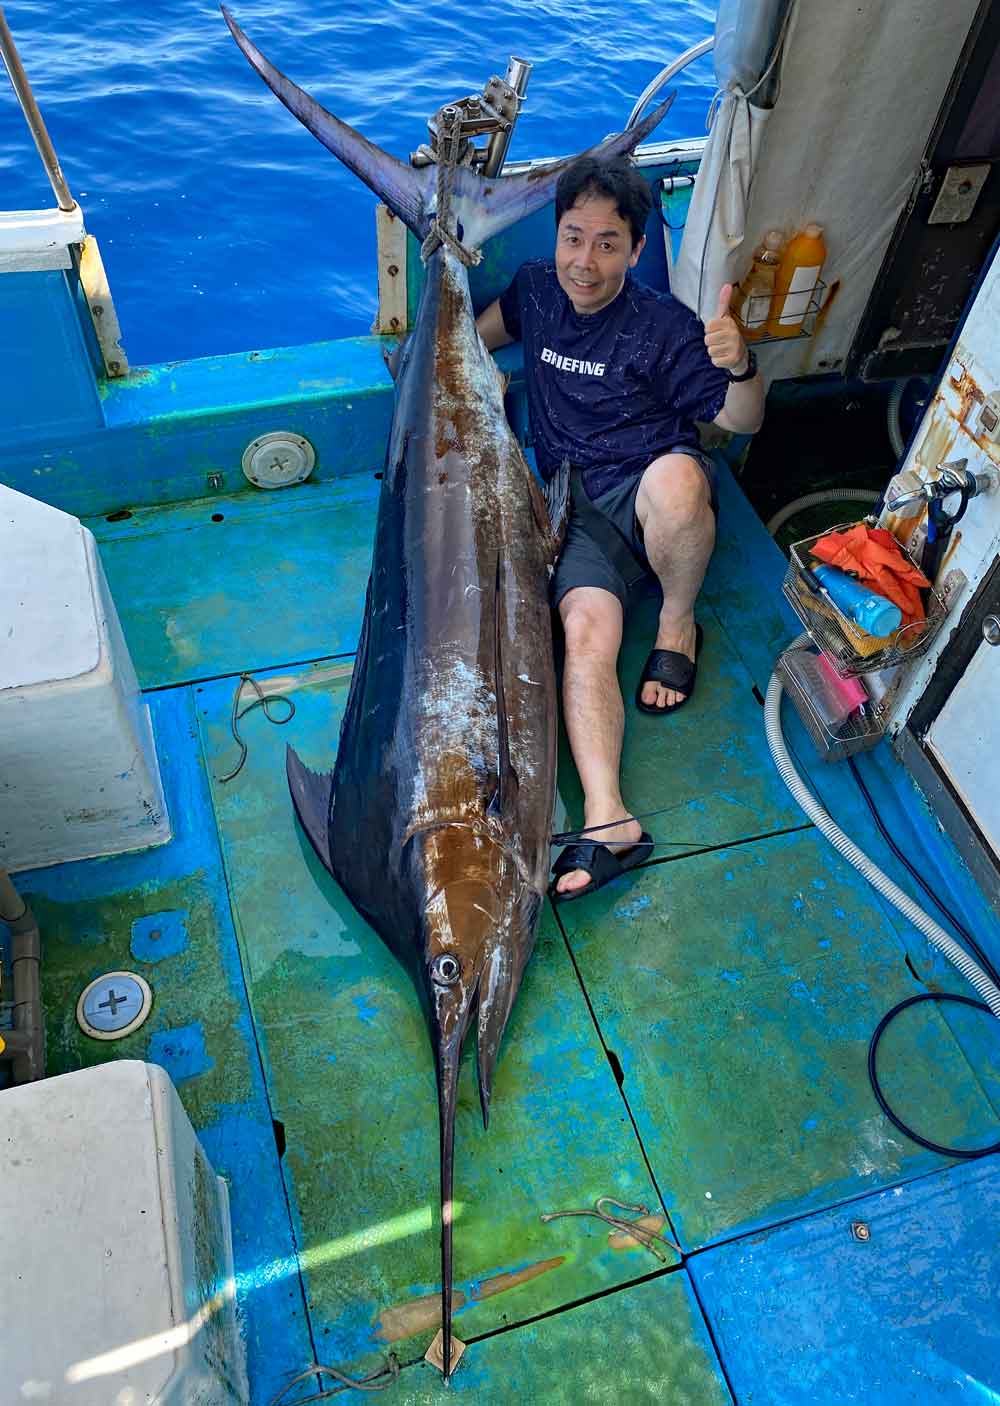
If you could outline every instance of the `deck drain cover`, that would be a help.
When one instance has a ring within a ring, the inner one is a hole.
[[[117,971],[99,977],[85,988],[77,1003],[77,1020],[83,1032],[94,1039],[105,1040],[119,1039],[138,1029],[148,1016],[152,1003],[152,992],[147,982],[139,974]]]
[[[242,459],[243,472],[247,479],[258,487],[272,489],[297,484],[308,478],[315,464],[315,455],[312,444],[303,437],[292,432],[278,431],[265,434],[252,441],[245,450]]]

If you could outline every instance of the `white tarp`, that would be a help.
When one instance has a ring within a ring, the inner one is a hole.
[[[765,105],[773,85],[771,80],[790,15],[789,0],[720,0],[715,31],[714,65],[721,101],[712,104],[710,136],[701,162],[672,281],[672,291],[705,321],[714,314],[721,285],[740,279],[746,260],[743,250],[751,186],[770,109]]]
[[[706,322],[715,313],[720,288],[727,282],[737,282],[745,271],[746,216],[752,180],[770,110],[754,106],[742,93],[727,92],[716,108],[711,133],[700,164],[678,257],[671,277],[671,291]]]
[[[814,336],[758,346],[758,357],[767,380],[837,370],[849,351],[898,220],[921,173],[921,159],[977,11],[979,0],[894,0],[890,6],[873,0],[855,0],[847,7],[824,0],[795,0],[780,59],[780,95],[760,122],[735,79],[726,87],[699,172],[672,285],[673,292],[704,318],[714,314],[720,285],[743,276],[764,233],[775,227],[790,236],[812,220],[823,226],[828,255],[822,278],[832,292]],[[770,102],[778,67],[752,100]],[[723,0],[733,6],[750,0]]]

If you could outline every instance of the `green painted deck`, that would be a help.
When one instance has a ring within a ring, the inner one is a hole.
[[[695,699],[668,722],[626,711],[625,795],[659,843],[652,863],[598,894],[547,912],[501,1054],[488,1134],[482,1130],[471,1057],[463,1072],[456,1147],[456,1333],[471,1344],[452,1391],[471,1401],[724,1403],[734,1400],[694,1269],[745,1238],[949,1168],[947,1161],[906,1142],[878,1112],[865,1077],[866,1044],[878,1018],[931,968],[926,948],[814,831],[786,794],[766,751],[760,698],[774,657],[794,631],[777,596],[782,561],[731,479],[725,478],[719,545],[698,607],[706,638]],[[420,1360],[435,1328],[438,1264],[436,1107],[432,1055],[410,981],[319,866],[295,822],[283,775],[286,743],[318,770],[331,765],[357,638],[378,485],[361,476],[300,489],[140,510],[124,521],[91,520],[141,681],[149,689],[176,839],[163,850],[33,873],[24,886],[43,923],[50,1073],[114,1057],[148,1058],[165,1065],[232,1196],[239,1296],[256,1406],[261,1406],[313,1357],[353,1371],[373,1371],[390,1349],[405,1367],[387,1403],[439,1400],[440,1378]],[[895,1031],[886,1048],[886,1087],[899,1108],[943,1141],[983,1142],[994,1134],[1000,1073],[994,1044],[932,1011]],[[143,971],[155,989],[154,1015],[142,1030],[113,1048],[85,1040],[72,1019],[77,993],[97,973],[122,967]],[[588,1218],[541,1223],[544,1212],[585,1207],[605,1194],[661,1212],[684,1257],[616,1246],[606,1226]],[[249,759],[234,781],[218,781],[237,758],[228,720],[240,671],[295,700],[295,718],[278,728],[257,709],[241,722]],[[810,759],[803,732],[792,724],[789,739],[830,805],[881,860],[880,844],[841,774]],[[650,601],[632,619],[621,666],[627,700],[650,639],[655,607]],[[580,814],[577,780],[564,755],[560,797],[572,823]],[[874,776],[895,765],[879,753]]]

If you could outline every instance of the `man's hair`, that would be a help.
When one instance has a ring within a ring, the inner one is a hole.
[[[558,180],[555,195],[555,212],[557,229],[564,213],[573,206],[580,197],[600,196],[612,199],[621,218],[629,225],[633,250],[644,236],[646,224],[653,202],[649,185],[634,166],[624,158],[602,161],[594,157],[584,157],[570,166]]]

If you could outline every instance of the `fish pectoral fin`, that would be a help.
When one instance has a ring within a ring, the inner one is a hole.
[[[555,556],[558,557],[564,542],[570,507],[570,465],[568,460],[564,460],[557,471],[545,486],[544,495],[547,509],[550,532],[555,545]]]
[[[333,779],[332,773],[316,773],[304,765],[294,750],[289,745],[286,755],[286,769],[289,788],[297,816],[318,857],[329,873],[333,874],[329,840],[329,821]]]
[[[524,468],[534,520],[542,538],[550,568],[553,568],[562,548],[568,516],[569,496],[569,469],[568,462],[564,464],[549,483],[543,488],[524,458]]]

